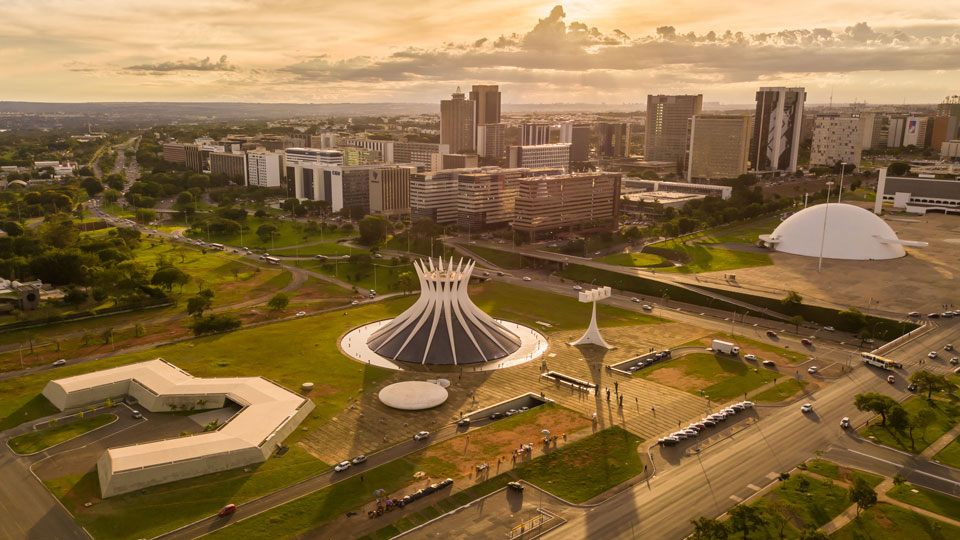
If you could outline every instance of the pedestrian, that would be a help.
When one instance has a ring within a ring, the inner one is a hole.
[[[639,403],[638,397],[635,397],[636,404],[638,405]]]
[[[363,480],[363,476],[361,473],[360,478],[361,483]]]
[[[615,381],[615,393],[618,393],[618,383],[619,382]]]

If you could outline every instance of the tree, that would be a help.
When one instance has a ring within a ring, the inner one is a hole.
[[[91,177],[84,178],[80,184],[90,197],[94,197],[98,194],[102,192],[104,188],[101,182],[97,178],[90,176]]]
[[[281,292],[274,295],[268,302],[268,307],[272,310],[277,311],[281,311],[285,309],[288,305],[290,300],[288,295]]]
[[[770,506],[770,510],[767,514],[769,520],[778,532],[780,540],[784,540],[786,527],[798,517],[794,506],[782,499],[776,499]]]
[[[920,432],[921,440],[925,440],[926,431],[929,425],[936,421],[937,417],[935,412],[928,408],[924,408],[911,415],[909,420],[911,432],[911,445],[913,448],[913,443],[912,430],[915,429]]]
[[[413,284],[414,276],[412,272],[407,271],[399,274],[398,280],[405,295],[411,289]]]
[[[900,486],[907,482],[905,478],[902,474],[898,473],[893,477],[893,482],[895,486]]]
[[[203,312],[210,309],[212,305],[213,292],[209,289],[207,289],[199,292],[194,296],[188,299],[187,308],[187,313],[195,317],[199,318],[203,316]]]
[[[193,203],[194,199],[193,194],[188,191],[183,191],[177,195],[175,205],[178,207],[183,207]]]
[[[823,532],[818,529],[812,527],[808,527],[802,531],[798,540],[829,540],[829,537]]]
[[[910,427],[910,420],[909,415],[906,410],[900,405],[898,404],[890,408],[887,414],[887,419],[889,423],[889,428],[891,428],[902,433]],[[911,442],[911,447],[913,444],[912,429],[910,434]]]
[[[389,222],[382,216],[369,215],[359,221],[360,243],[368,246],[372,246],[380,244],[386,239],[386,235],[389,229]]]
[[[838,314],[841,329],[855,334],[864,329],[867,323],[866,316],[858,310],[854,308],[849,308],[851,309],[840,311]]]
[[[262,242],[266,242],[278,234],[279,230],[276,226],[269,224],[263,224],[258,227],[256,233],[260,238]]]
[[[908,163],[902,162],[893,162],[888,167],[888,173],[892,176],[901,176],[908,173],[911,167]]]
[[[937,392],[948,389],[954,385],[944,376],[935,374],[924,370],[913,372],[910,378],[910,382],[916,384],[919,391],[927,393],[927,399],[930,400],[933,392]]]
[[[798,334],[799,332],[799,327],[805,322],[804,318],[800,315],[795,315],[788,319],[789,323],[794,325]]]
[[[151,280],[151,284],[159,286],[169,291],[172,290],[172,285],[179,285],[182,292],[182,286],[189,282],[190,276],[178,268],[172,266],[168,266],[159,269],[155,272]]]
[[[849,499],[857,505],[857,517],[862,510],[870,507],[877,502],[877,495],[874,489],[860,476],[855,476],[848,491]]]
[[[781,303],[786,306],[797,306],[801,304],[803,299],[801,295],[797,292],[793,290],[790,290],[785,297],[781,299]]]
[[[728,530],[725,524],[715,519],[705,517],[701,517],[690,522],[694,527],[694,531],[692,537],[695,540],[726,540],[728,536]]]
[[[855,394],[855,407],[860,411],[868,411],[880,415],[882,419],[882,426],[886,425],[887,416],[892,408],[899,405],[894,399],[886,395],[877,393]]]
[[[24,234],[24,229],[19,223],[12,221],[8,221],[0,224],[0,230],[2,230],[10,236],[15,237],[20,236]]]
[[[73,306],[77,306],[84,303],[88,299],[88,294],[84,289],[76,287],[70,287],[65,290],[64,299],[65,302]]]
[[[212,333],[225,332],[239,328],[242,324],[239,318],[231,315],[215,314],[194,318],[191,327],[195,335],[200,335]]]
[[[733,532],[739,531],[743,532],[743,539],[747,540],[750,533],[754,528],[762,524],[761,515],[758,509],[754,507],[741,504],[737,504],[729,512],[731,528]]]

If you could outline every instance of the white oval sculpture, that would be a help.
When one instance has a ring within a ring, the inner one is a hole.
[[[448,391],[438,384],[422,381],[406,381],[385,386],[378,394],[379,400],[389,407],[402,410],[423,410],[438,406],[446,401],[448,397]]]
[[[451,365],[474,364],[503,358],[518,350],[521,344],[520,338],[498,323],[472,303],[467,294],[467,288],[475,263],[461,260],[455,266],[452,257],[447,265],[439,258],[436,268],[431,260],[413,262],[421,285],[421,295],[415,304],[371,336],[367,341],[369,348],[383,357],[410,363]]]

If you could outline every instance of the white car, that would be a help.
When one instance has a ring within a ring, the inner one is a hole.
[[[948,351],[952,351],[953,349],[953,345],[951,344],[947,344],[944,346],[944,350]]]
[[[66,360],[64,359],[60,359],[51,364],[54,366],[61,366],[66,364]]]
[[[343,461],[335,466],[334,468],[335,472],[341,472],[351,467],[351,462],[349,461]]]
[[[933,359],[937,358],[938,357],[938,353],[936,351],[932,351],[927,354],[928,358]]]
[[[430,434],[428,431],[421,431],[414,435],[413,440],[418,441],[424,440],[428,438]]]
[[[750,401],[743,401],[739,403],[745,407],[743,408],[750,408],[754,407],[754,403]]]
[[[639,299],[635,297],[631,297],[633,298],[630,298],[630,301],[635,303],[639,303]]]
[[[816,366],[810,366],[812,367],[808,368],[807,372],[811,374],[814,374],[818,372],[818,367]]]
[[[744,356],[744,359],[753,361],[757,360],[757,357],[753,354],[748,354]]]
[[[521,280],[526,281],[532,281],[532,278],[528,277],[530,276],[525,276],[521,278],[523,279]]]
[[[572,290],[581,291],[583,290],[583,287],[579,285],[574,285]]]
[[[351,303],[351,305],[359,305],[360,302],[357,300],[353,300]]]
[[[840,422],[840,426],[845,429],[850,427],[850,420],[848,417],[844,417]]]
[[[823,330],[830,332],[836,331],[835,330],[835,328],[831,326],[827,326],[823,327]]]
[[[645,311],[652,311],[653,308],[649,305],[643,305],[642,308]]]
[[[813,408],[812,404],[808,403],[802,405],[800,410],[802,411],[800,412],[806,413],[810,412],[814,409]]]
[[[304,311],[299,311],[301,312],[297,312],[295,316],[299,318],[302,317],[306,316],[306,312]]]

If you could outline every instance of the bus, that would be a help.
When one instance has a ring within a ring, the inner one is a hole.
[[[892,370],[895,368],[902,369],[902,364],[871,353],[864,352],[860,354],[862,361],[866,364],[881,368],[887,370]]]
[[[267,256],[263,259],[267,262],[271,264],[278,265],[280,264],[280,260],[278,258],[270,256]]]
[[[222,244],[216,243],[211,243],[209,244],[208,244],[210,248],[215,250],[222,251],[224,250],[224,246]]]

